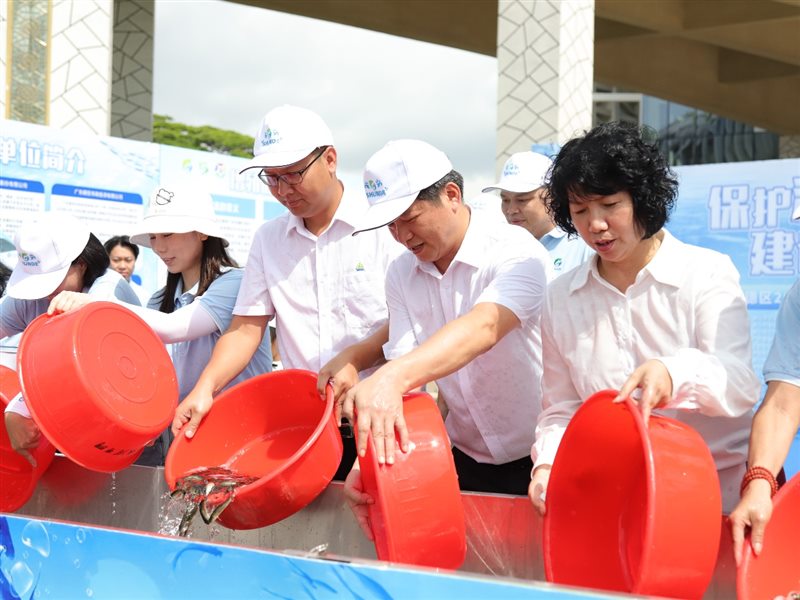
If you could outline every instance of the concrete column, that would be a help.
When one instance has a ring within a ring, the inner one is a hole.
[[[11,81],[4,94],[0,95],[0,115],[19,120],[44,124],[57,128],[99,135],[110,135],[148,141],[152,140],[152,94],[154,5],[151,0],[79,0],[21,1],[15,4],[0,0],[0,81]],[[8,28],[10,7],[14,27]],[[7,57],[6,48],[12,50]]]
[[[114,136],[146,141],[152,141],[153,38],[154,26],[154,3],[150,0],[114,0],[113,51],[111,101],[111,121],[110,134]]]
[[[779,137],[779,158],[800,158],[800,135],[783,135]]]
[[[8,21],[8,4],[5,2],[0,2],[0,80],[3,84],[3,90],[0,94],[0,117],[4,118],[8,118],[7,109],[7,97],[9,93],[7,82],[7,71],[9,58],[7,52],[9,44],[8,33],[9,26]]]
[[[110,122],[112,25],[113,11],[113,0],[51,0],[51,19],[50,32],[51,40],[48,83],[49,93],[49,110],[48,125],[57,128],[108,136]]]
[[[562,144],[575,135],[591,127],[592,114],[594,24],[594,0],[499,0],[497,53],[498,65],[498,99],[497,164],[499,169],[511,153],[531,148],[531,144]]]

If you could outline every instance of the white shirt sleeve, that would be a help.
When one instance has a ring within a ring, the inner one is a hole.
[[[560,352],[553,336],[552,311],[548,297],[542,314],[542,351],[544,370],[543,374],[542,411],[538,417],[535,433],[535,440],[531,452],[534,468],[543,465],[552,465],[563,434],[571,418],[583,403],[573,383],[569,367]]]
[[[398,274],[401,270],[399,266],[401,260],[392,264],[386,277],[385,287],[387,304],[389,316],[389,339],[383,347],[384,356],[389,360],[399,358],[414,349],[418,344],[412,321],[403,298],[402,285],[399,280]]]
[[[522,323],[536,318],[540,315],[545,294],[549,264],[549,256],[543,246],[520,227],[519,233],[526,236],[521,239],[511,239],[497,248],[493,278],[481,293],[475,303],[488,302],[501,305],[512,311]]]
[[[253,239],[235,305],[232,311],[234,315],[249,316],[268,316],[272,318],[275,314],[275,309],[271,299],[270,291],[266,278],[266,270],[263,264],[265,260],[279,260],[280,249],[275,249],[271,256],[267,256],[265,238],[268,230],[264,228],[273,224],[267,222],[257,231]]]
[[[721,259],[705,276],[697,279],[703,286],[694,296],[693,316],[696,324],[695,328],[696,346],[692,348],[681,348],[673,356],[656,357],[668,368],[673,384],[673,396],[664,408],[697,411],[708,416],[738,417],[751,410],[758,398],[760,384],[751,366],[750,329],[745,297],[740,286],[738,273],[728,256]]]
[[[15,413],[29,419],[33,418],[25,402],[21,392],[20,392],[6,405],[4,413]]]
[[[219,330],[218,326],[210,312],[197,300],[170,313],[164,313],[154,309],[128,305],[126,307],[143,319],[156,333],[165,344],[189,341],[208,335]]]

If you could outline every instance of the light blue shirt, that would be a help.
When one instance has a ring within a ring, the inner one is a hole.
[[[32,300],[24,300],[5,296],[0,304],[0,338],[21,333],[37,317],[47,312],[50,302],[47,298]],[[140,306],[139,299],[127,281],[112,269],[107,269],[104,274],[97,278],[91,287],[82,291],[97,299],[110,299],[115,298],[126,303]]]
[[[782,381],[800,387],[800,279],[798,279],[784,297],[779,310],[776,322],[774,339],[769,353],[763,368],[763,372],[765,381]]]
[[[171,353],[179,385],[179,395],[180,401],[193,389],[201,373],[208,363],[217,341],[228,328],[232,319],[232,314],[243,275],[243,269],[231,269],[214,280],[202,296],[197,299],[203,309],[207,311],[219,328],[212,333],[197,339],[171,344]],[[225,389],[254,376],[272,371],[272,362],[270,336],[266,334],[252,359],[242,372],[227,385]],[[195,301],[197,286],[184,293],[180,281],[175,296],[175,310]],[[161,292],[156,292],[148,303],[148,308],[158,309],[161,299]]]
[[[552,277],[554,278],[573,269],[584,262],[594,254],[594,253],[585,243],[580,237],[571,237],[564,231],[558,227],[556,227],[546,234],[539,240],[547,250],[552,259],[553,272]]]

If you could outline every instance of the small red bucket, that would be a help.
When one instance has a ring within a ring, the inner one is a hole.
[[[743,559],[737,574],[737,597],[741,600],[757,600],[781,597],[790,598],[789,592],[800,593],[800,473],[796,475],[782,487],[773,499],[773,513],[765,531],[763,549],[757,557],[753,554],[748,537],[745,543]]]
[[[721,492],[714,461],[702,437],[690,427],[673,419],[655,415],[645,424],[637,407],[629,400],[620,404],[611,403],[617,392],[606,389],[585,401],[569,422],[554,461],[547,491],[547,510],[544,520],[544,559],[546,579],[555,583],[647,595],[687,598],[701,598],[712,578],[718,552],[721,529]]]
[[[170,489],[175,489],[177,480],[189,472],[206,467],[222,467],[240,475],[259,478],[254,482],[235,489],[232,503],[220,514],[219,522],[230,529],[255,529],[275,523],[302,509],[321,493],[332,479],[341,460],[343,451],[340,432],[333,416],[333,394],[330,386],[324,402],[316,390],[317,374],[302,370],[283,370],[254,377],[226,390],[215,399],[211,409],[191,439],[180,434],[171,445],[165,464],[165,478]]]
[[[410,438],[410,450],[406,453],[400,451],[398,437],[394,465],[379,465],[371,436],[368,442],[366,456],[359,459],[363,489],[375,500],[368,508],[371,527],[378,559],[391,562],[448,569],[456,569],[462,565],[466,555],[465,517],[450,442],[438,408],[432,397],[425,393],[412,393],[404,396],[403,410]]]
[[[42,315],[33,321],[24,332],[17,356],[18,371],[25,399],[34,419],[46,437],[70,459],[87,468],[103,472],[114,472],[131,465],[147,443],[156,437],[171,423],[177,403],[178,389],[175,371],[164,345],[150,327],[130,310],[110,302],[94,302],[76,311],[53,316]]]
[[[53,459],[55,449],[46,439],[42,438],[37,448],[30,452],[38,464],[35,468],[20,454],[12,449],[3,418],[0,424],[0,512],[13,512],[19,509],[30,499],[41,476],[48,468]],[[16,372],[4,366],[0,366],[0,412],[21,390]]]

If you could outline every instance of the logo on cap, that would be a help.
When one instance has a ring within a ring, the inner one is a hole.
[[[36,267],[40,266],[41,262],[38,255],[21,252],[18,255],[20,260],[25,267]]]
[[[175,194],[163,188],[160,188],[156,196],[155,200],[158,205],[164,205],[169,204],[172,200]]]
[[[388,189],[379,178],[376,180],[370,179],[364,181],[364,187],[367,198],[370,199],[378,198],[386,196]]]
[[[281,136],[279,132],[268,127],[263,133],[261,141],[261,146],[268,146],[272,145],[281,141]]]
[[[503,172],[503,176],[515,175],[519,173],[519,166],[515,163],[513,161],[509,161],[505,166]]]

